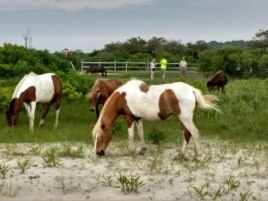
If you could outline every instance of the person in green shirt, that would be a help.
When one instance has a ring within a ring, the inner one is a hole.
[[[167,61],[166,59],[162,57],[161,61],[160,62],[160,66],[161,70],[162,80],[166,79],[165,78],[166,71]]]

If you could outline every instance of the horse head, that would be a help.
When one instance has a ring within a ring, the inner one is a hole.
[[[93,88],[95,87],[91,88],[92,89],[88,90],[89,106],[90,111],[94,111],[99,102],[99,98],[101,94],[101,90],[98,88]]]
[[[112,139],[112,129],[114,124],[116,120],[120,114],[120,111],[122,111],[123,102],[121,100],[124,98],[125,94],[121,94],[117,92],[112,94],[108,100],[104,105],[97,122],[94,127],[92,131],[93,140],[95,143],[95,150],[96,154],[100,156],[104,156],[105,154],[106,149],[111,141]]]
[[[15,104],[17,99],[12,99],[12,101],[10,103],[8,110],[4,111],[4,113],[5,113],[8,126],[11,127],[17,125],[19,120],[18,112],[14,112],[17,111],[15,108],[16,105]]]
[[[98,127],[95,127],[93,131],[93,138],[95,141],[95,150],[97,155],[100,156],[104,156],[105,154],[106,149],[108,146],[108,145],[112,139],[112,127],[110,127],[104,124],[105,123],[100,123],[102,124]]]

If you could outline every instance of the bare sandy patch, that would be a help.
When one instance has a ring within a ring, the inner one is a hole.
[[[113,142],[107,151],[107,155],[103,158],[96,157],[92,150],[92,146],[84,144],[70,144],[72,153],[76,152],[79,147],[84,147],[83,156],[75,155],[68,156],[66,146],[62,144],[0,144],[0,165],[8,168],[4,178],[0,178],[0,201],[11,200],[33,200],[37,201],[50,200],[64,201],[71,200],[105,200],[109,201],[118,200],[201,200],[268,200],[268,145],[262,144],[254,145],[233,143],[214,140],[202,140],[203,155],[199,161],[194,160],[194,148],[191,142],[188,148],[188,154],[185,159],[173,160],[177,153],[178,144],[148,145],[146,156],[141,156],[136,153],[127,156],[123,155],[127,142]],[[120,176],[137,179],[142,185],[138,186],[137,191],[123,190],[122,186],[118,180]],[[51,167],[45,162],[44,157],[50,149],[56,150],[56,157],[57,163]],[[23,174],[17,163],[28,160],[28,166]]]

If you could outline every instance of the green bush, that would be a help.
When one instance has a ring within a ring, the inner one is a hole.
[[[3,87],[5,88],[1,87],[0,90],[0,110],[2,111],[8,108],[9,103],[11,99],[13,91],[11,88]]]
[[[159,130],[154,127],[153,126],[149,134],[149,138],[152,142],[154,144],[158,144],[165,139],[165,135],[164,135],[163,131]]]

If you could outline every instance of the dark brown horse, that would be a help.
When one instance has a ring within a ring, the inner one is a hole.
[[[34,121],[36,105],[38,103],[42,103],[44,111],[39,125],[42,126],[44,123],[46,117],[49,110],[49,106],[54,103],[56,104],[56,118],[54,126],[57,127],[58,123],[58,118],[60,110],[60,106],[62,94],[62,83],[60,79],[56,74],[50,73],[39,75],[32,73],[24,76],[15,89],[8,109],[6,112],[6,116],[7,122],[9,127],[12,127],[18,123],[18,115],[23,104],[26,109],[29,120],[29,127],[32,131],[34,127]]]
[[[89,107],[91,111],[96,111],[96,116],[98,119],[99,113],[99,104],[103,105],[111,94],[120,86],[124,83],[121,80],[117,79],[110,79],[106,80],[102,79],[97,79],[91,89],[88,90],[89,103]]]
[[[227,76],[223,70],[220,70],[216,72],[213,76],[207,83],[208,91],[210,92],[215,88],[217,88],[219,91],[221,88],[222,93],[225,94],[225,85],[226,85],[228,81],[228,77]]]
[[[86,73],[88,74],[89,73],[101,73],[103,77],[106,77],[107,75],[107,70],[102,66],[90,66],[90,67],[86,69]]]

